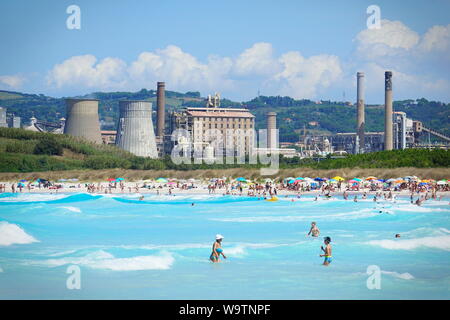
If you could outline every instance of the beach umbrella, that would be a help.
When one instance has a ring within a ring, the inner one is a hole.
[[[318,181],[325,181],[325,179],[318,177],[317,177],[313,180]]]
[[[428,184],[424,182],[420,182],[422,183],[419,183],[419,185],[426,185]]]
[[[23,179],[21,180],[19,181],[21,182],[27,182],[27,180]]]
[[[342,177],[340,176],[336,176],[331,179],[333,179],[337,181],[342,181],[346,180]]]
[[[353,179],[348,181],[350,183],[357,183],[357,181]]]
[[[359,178],[353,178],[353,180],[359,182],[363,180]]]
[[[235,180],[241,182],[246,182],[247,180],[243,177],[239,177]]]
[[[399,180],[395,180],[395,183],[402,183],[406,182],[406,181],[402,179],[397,179]]]
[[[298,177],[294,180],[304,180],[306,179],[302,177]]]
[[[378,178],[371,176],[369,177],[368,177],[364,180],[375,180]]]
[[[291,179],[287,181],[290,185],[291,184],[295,182],[295,179]]]
[[[293,177],[288,177],[284,179],[285,181],[294,180],[296,179]]]
[[[387,179],[385,182],[389,183],[397,181],[395,180],[397,179],[389,178],[391,179]]]
[[[446,180],[441,180],[436,183],[439,185],[444,185],[448,183]]]
[[[125,179],[123,178],[117,178],[116,181],[123,181]]]
[[[114,178],[108,178],[107,181],[111,182],[117,180]]]
[[[157,177],[156,182],[161,183],[166,183],[169,181],[165,178],[161,177],[159,178],[158,179]]]

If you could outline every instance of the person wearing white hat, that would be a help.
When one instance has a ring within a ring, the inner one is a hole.
[[[226,259],[226,257],[223,252],[221,245],[222,239],[224,238],[221,234],[217,234],[216,236],[216,240],[213,244],[212,251],[210,258],[211,261],[215,263],[220,261],[220,256],[222,253],[223,258]]]

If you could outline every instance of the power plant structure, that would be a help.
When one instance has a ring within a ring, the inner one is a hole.
[[[158,157],[156,142],[152,120],[152,103],[147,101],[123,100],[119,102],[119,119],[115,144],[122,149],[130,152],[137,156],[156,158]]]
[[[64,133],[67,134],[78,137],[82,137],[92,142],[100,144],[102,143],[99,120],[98,109],[98,104],[99,100],[95,99],[66,99],[66,120],[64,129]]]
[[[277,137],[276,115],[278,115],[274,112],[268,112],[267,115],[267,148],[270,149],[274,149],[278,148]]]
[[[365,103],[364,80],[364,72],[357,72],[357,126],[356,130],[358,139],[358,150],[355,151],[358,153],[364,153],[365,147]]]
[[[8,127],[7,120],[7,109],[2,107],[0,107],[0,127]]]
[[[385,74],[385,125],[384,150],[393,150],[393,113],[392,90],[392,71],[386,71]]]
[[[163,137],[165,132],[165,82],[157,82],[157,128],[156,135],[159,137]]]

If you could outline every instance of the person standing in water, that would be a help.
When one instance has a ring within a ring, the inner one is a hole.
[[[309,233],[308,232],[307,236],[311,235],[313,237],[318,237],[320,235],[320,231],[318,227],[317,226],[316,222],[312,222],[311,225],[311,227]]]
[[[326,245],[325,249],[322,245],[321,248],[321,249],[324,253],[325,254],[321,254],[320,257],[324,257],[325,258],[323,264],[323,265],[328,266],[332,261],[332,246],[330,245],[331,241],[331,238],[329,237],[325,237],[324,240],[324,244]]]
[[[211,261],[215,263],[218,262],[220,262],[220,255],[222,255],[225,260],[226,258],[226,257],[223,252],[223,250],[221,246],[222,239],[224,238],[222,235],[218,234],[216,236],[216,240],[213,244],[212,251],[210,258]]]

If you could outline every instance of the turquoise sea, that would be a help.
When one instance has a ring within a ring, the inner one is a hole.
[[[127,194],[100,195],[80,194],[18,194],[0,193],[0,299],[450,299],[450,212],[449,199],[429,200],[421,207],[411,204],[408,197],[375,203],[371,199],[355,202],[337,197],[317,201],[311,196],[281,198],[276,203],[247,197],[215,195],[146,195],[144,201],[138,201],[139,195]],[[216,233],[224,235],[223,248],[228,259],[214,265],[208,260]],[[319,256],[324,235],[332,237],[333,261],[329,267],[322,266],[323,259]],[[67,282],[71,265],[79,268],[81,289],[67,289]],[[321,230],[320,238],[305,237],[313,220]],[[366,282],[379,274],[379,289],[369,289]],[[377,273],[368,275],[368,266]]]

